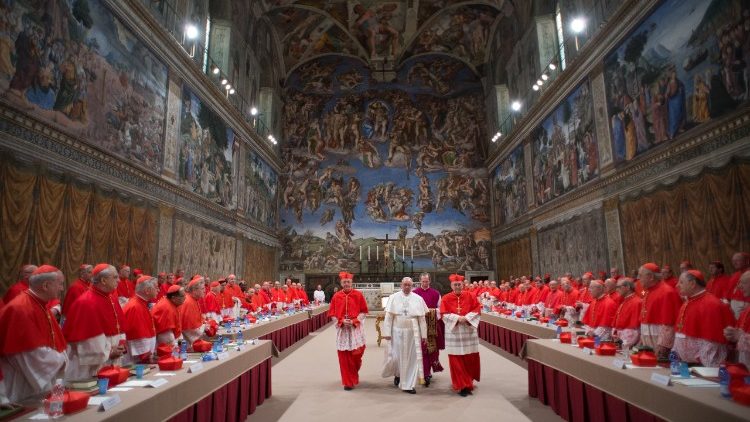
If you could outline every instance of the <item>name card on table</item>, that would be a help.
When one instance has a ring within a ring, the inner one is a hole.
[[[652,382],[656,384],[665,386],[669,386],[671,382],[671,379],[670,375],[666,374],[661,374],[654,372],[651,377],[651,382]]]
[[[620,369],[626,369],[626,362],[622,359],[615,359],[612,361],[612,365],[617,368]]]
[[[217,359],[220,360],[228,359],[229,357],[229,356],[228,352],[221,352],[217,354]]]
[[[168,383],[168,382],[166,379],[162,378],[158,378],[150,382],[148,386],[154,388],[158,388]]]
[[[587,355],[593,355],[594,352],[593,349],[587,348],[582,348],[583,353]]]
[[[115,394],[100,403],[99,408],[100,411],[106,411],[112,408],[118,404],[121,403],[121,399],[119,395]]]
[[[203,364],[199,362],[194,364],[189,367],[187,372],[190,373],[196,373],[202,370],[203,368]]]

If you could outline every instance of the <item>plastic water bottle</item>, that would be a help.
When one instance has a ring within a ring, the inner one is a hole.
[[[179,343],[177,343],[173,346],[172,353],[172,357],[176,359],[178,359],[180,356],[180,348]]]
[[[594,347],[597,348],[600,346],[601,340],[599,336],[594,336]]]
[[[65,389],[62,379],[56,379],[56,380],[51,392],[51,396],[49,400],[49,405],[48,416],[54,419],[59,418],[63,416],[63,406]]]
[[[672,375],[679,375],[680,373],[680,360],[678,354],[673,350],[669,353],[670,371]]]
[[[721,364],[719,370],[719,377],[720,393],[722,397],[729,398],[731,397],[730,388],[730,375],[727,369],[725,364]]]
[[[244,338],[242,330],[238,330],[237,337],[237,344],[240,345],[244,344]]]
[[[187,360],[188,356],[187,351],[187,341],[182,341],[180,344],[180,359],[185,360]]]
[[[559,341],[562,331],[562,327],[558,325],[556,329],[556,339],[558,339]]]

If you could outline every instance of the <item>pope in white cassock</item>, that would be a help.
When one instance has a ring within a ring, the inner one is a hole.
[[[394,376],[394,384],[406,393],[415,394],[417,381],[423,382],[423,368],[421,352],[421,344],[427,339],[427,329],[425,315],[428,309],[423,299],[419,295],[412,293],[413,282],[410,277],[404,277],[401,283],[401,291],[393,294],[388,299],[385,311],[383,339],[390,340],[390,348],[387,348],[387,353],[382,375],[384,377]]]

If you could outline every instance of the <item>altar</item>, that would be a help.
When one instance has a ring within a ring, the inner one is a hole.
[[[394,291],[395,282],[368,282],[366,283],[354,283],[353,288],[360,291],[365,298],[368,308],[371,312],[382,311],[384,307],[385,301]]]

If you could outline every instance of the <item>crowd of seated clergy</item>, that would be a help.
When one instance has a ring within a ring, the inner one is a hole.
[[[660,266],[654,263],[644,263],[629,277],[622,276],[617,268],[595,274],[587,272],[578,277],[569,272],[553,279],[550,275],[511,277],[498,283],[487,280],[470,282],[466,280],[464,290],[478,297],[486,309],[509,309],[527,315],[538,313],[542,316],[567,319],[570,325],[581,324],[587,335],[597,336],[603,341],[617,341],[627,350],[634,346],[649,346],[660,359],[666,359],[673,350],[681,361],[715,368],[725,361],[737,361],[750,367],[750,253],[738,252],[731,257],[733,273],[727,274],[721,261],[710,262],[708,266],[710,274],[706,276],[687,261],[683,261],[677,274],[667,265]]]
[[[288,278],[283,283],[264,281],[253,286],[232,274],[213,281],[199,274],[188,278],[180,268],[173,273],[146,274],[140,269],[103,263],[96,265],[83,264],[79,268],[76,280],[65,290],[65,275],[53,265],[23,265],[16,280],[0,301],[0,406],[39,397],[50,391],[56,379],[62,378],[67,382],[93,379],[104,366],[155,362],[157,347],[173,348],[180,341],[185,341],[189,351],[196,340],[214,335],[218,324],[229,319],[245,318],[254,323],[259,313],[271,313],[304,306],[310,303],[303,285]]]

